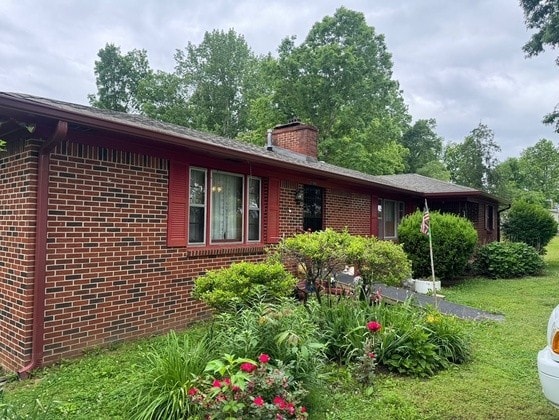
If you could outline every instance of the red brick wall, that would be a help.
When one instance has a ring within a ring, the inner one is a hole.
[[[31,332],[32,318],[35,234],[34,235],[37,161],[39,142],[29,140],[16,143],[8,143],[8,152],[0,152],[0,179],[1,183],[0,208],[0,364],[8,370],[16,370],[29,362],[31,350]]]
[[[347,227],[350,234],[357,235],[371,235],[371,196],[366,194],[358,194],[354,192],[335,189],[327,189],[325,195],[325,226],[330,227],[336,230],[341,230]]]
[[[182,328],[210,314],[205,306],[191,297],[193,280],[207,270],[228,265],[234,260],[259,260],[264,257],[260,248],[243,248],[217,251],[166,247],[168,160],[74,144],[63,144],[52,155],[49,209],[45,324],[45,364],[79,353],[86,348]]]

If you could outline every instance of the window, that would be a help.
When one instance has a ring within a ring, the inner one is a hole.
[[[323,189],[315,186],[305,185],[304,188],[303,223],[303,229],[306,231],[318,231],[323,229]]]
[[[378,209],[379,233],[379,237],[386,239],[397,239],[397,228],[404,215],[404,202],[382,199],[380,199]]]
[[[243,212],[243,176],[217,172],[212,172],[211,203],[211,242],[218,242],[224,241],[231,242],[238,242],[242,241]]]
[[[210,171],[200,168],[190,168],[189,177],[188,243],[194,245],[203,245],[209,241],[211,244],[234,243],[242,242],[246,240],[256,242],[261,240],[261,180],[257,178],[219,171]]]
[[[249,205],[248,218],[248,241],[260,241],[261,211],[261,199],[260,195],[261,189],[261,183],[259,178],[249,177],[249,192],[248,201]]]
[[[189,220],[189,243],[204,243],[205,241],[206,200],[206,171],[201,169],[190,169]]]

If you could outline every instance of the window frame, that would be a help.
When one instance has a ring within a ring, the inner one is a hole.
[[[402,201],[390,199],[379,199],[378,208],[378,220],[379,238],[383,239],[392,240],[398,240],[397,228],[405,214],[405,203]],[[394,236],[387,236],[386,233],[386,224],[385,226],[387,211],[387,203],[393,203],[392,213],[391,215],[394,232]]]
[[[263,242],[263,178],[245,174],[196,166],[189,166],[187,186],[188,196],[186,214],[186,247],[214,247],[244,244],[257,244]],[[240,206],[236,210],[241,212],[240,220],[240,239],[215,239],[212,230],[216,221],[213,209],[216,201],[212,191],[217,174],[239,178],[241,190],[239,196],[241,200]],[[203,240],[199,242],[193,242],[190,237],[191,227],[191,207],[203,208],[204,215]],[[197,171],[204,174],[204,196],[203,203],[193,203],[192,197],[192,174]],[[250,223],[251,212],[257,212],[257,231],[255,236],[251,230],[254,226]],[[257,200],[257,206],[251,208],[250,203],[252,197],[251,188],[257,188],[255,193]]]

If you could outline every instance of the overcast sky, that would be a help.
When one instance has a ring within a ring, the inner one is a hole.
[[[108,43],[119,45],[123,53],[135,48],[147,50],[151,68],[158,70],[173,71],[175,50],[184,48],[188,42],[199,44],[207,30],[232,28],[244,37],[254,52],[259,54],[274,53],[284,37],[294,35],[302,42],[313,24],[342,6],[364,13],[368,24],[385,37],[386,44],[393,57],[394,78],[398,80],[413,119],[436,118],[439,133],[446,141],[460,141],[482,122],[494,131],[496,141],[502,148],[501,160],[518,154],[542,138],[552,140],[556,146],[559,138],[551,126],[541,124],[542,117],[551,111],[559,101],[559,68],[553,63],[558,51],[549,51],[537,57],[525,59],[522,47],[530,35],[525,26],[521,7],[517,0],[360,0],[332,1],[268,0],[0,0],[0,91],[19,92],[87,105],[87,94],[96,92],[94,66],[98,51]]]

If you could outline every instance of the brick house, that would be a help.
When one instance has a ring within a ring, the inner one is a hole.
[[[85,349],[182,328],[209,315],[206,306],[190,297],[194,279],[209,269],[225,266],[235,261],[262,261],[266,246],[303,230],[347,227],[352,234],[371,235],[396,240],[396,227],[402,216],[421,207],[427,198],[431,208],[465,215],[474,222],[482,242],[498,239],[498,199],[476,190],[416,175],[372,176],[317,161],[317,130],[295,121],[270,131],[260,147],[141,117],[20,94],[0,93],[0,138],[7,142],[6,150],[0,153],[2,191],[0,202],[0,365],[24,376],[35,367],[79,354]]]

